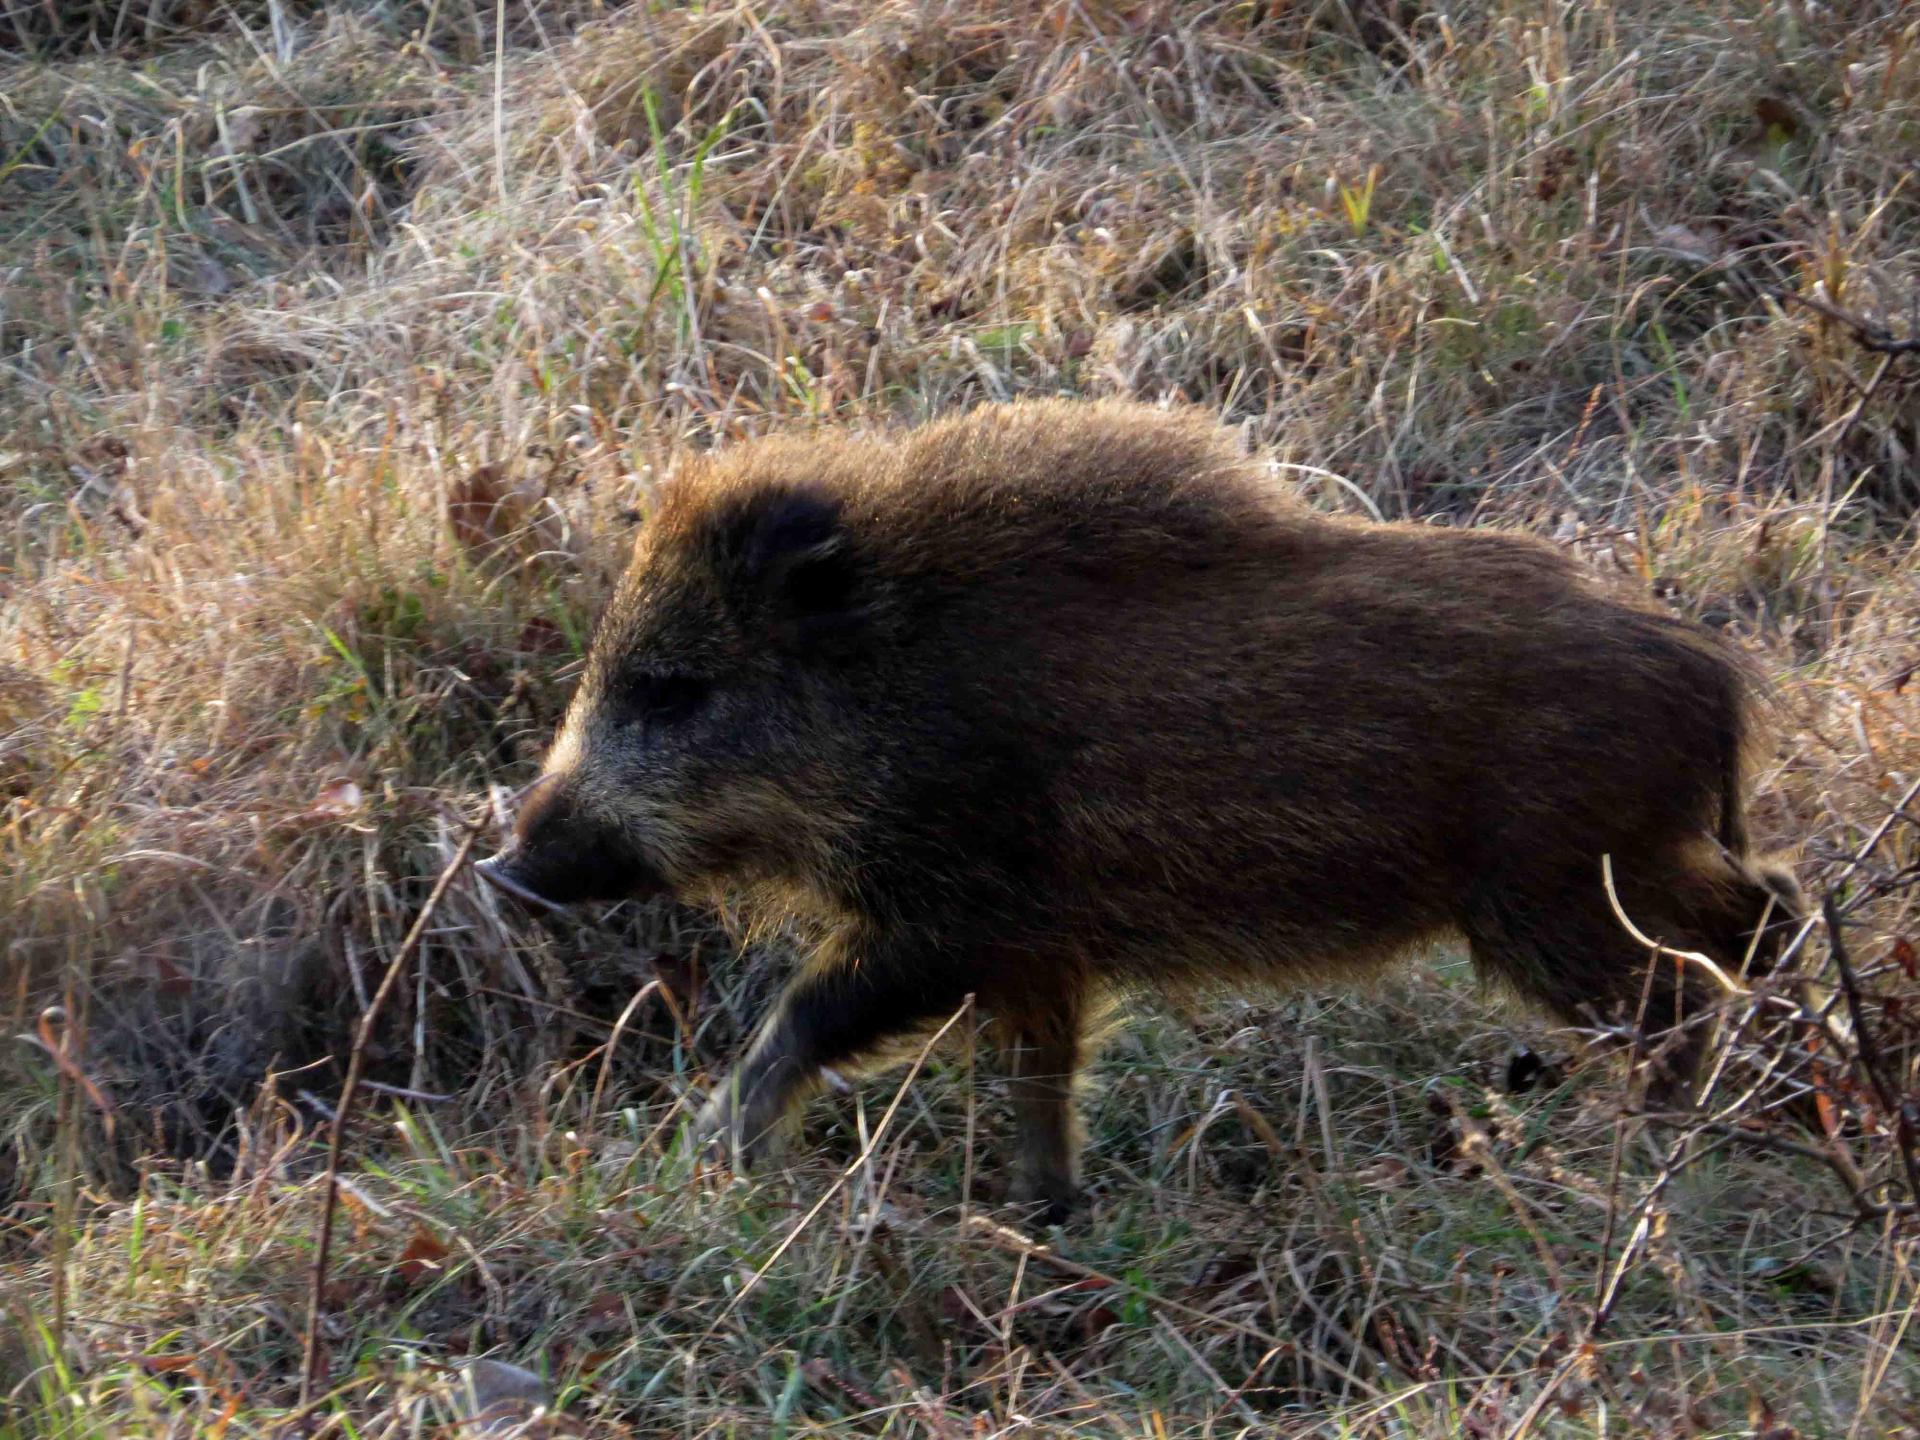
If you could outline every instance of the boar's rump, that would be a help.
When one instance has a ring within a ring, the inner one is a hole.
[[[1680,618],[1613,599],[1551,544],[1512,534],[1345,521],[1306,510],[1203,416],[1123,404],[1048,401],[989,406],[901,433],[764,439],[691,462],[662,492],[602,623],[545,775],[488,875],[515,893],[556,903],[658,892],[720,897],[796,924],[811,952],[703,1119],[746,1159],[829,1071],[878,1062],[974,998],[1009,1052],[1020,1136],[1012,1196],[1062,1212],[1078,1189],[1072,1089],[1095,1017],[1129,991],[1349,978],[1437,938],[1463,937],[1478,968],[1570,1022],[1643,1015],[1656,1030],[1700,1016],[1714,990],[1697,968],[1656,967],[1611,914],[1600,859],[1610,857],[1620,902],[1644,932],[1736,971],[1767,962],[1799,900],[1789,874],[1750,855],[1742,783],[1755,731],[1754,674],[1728,643]],[[1670,1076],[1684,1081],[1701,1044],[1696,1024],[1670,1043]]]

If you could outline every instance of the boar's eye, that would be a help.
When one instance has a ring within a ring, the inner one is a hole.
[[[708,698],[712,687],[708,679],[680,674],[638,674],[627,677],[621,687],[621,698],[631,718],[657,724],[671,724],[690,718]]]

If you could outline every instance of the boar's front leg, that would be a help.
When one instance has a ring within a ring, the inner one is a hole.
[[[788,1115],[825,1086],[825,1070],[852,1066],[889,1048],[889,1042],[944,1021],[965,1003],[969,977],[954,968],[881,953],[804,973],[792,980],[760,1028],[744,1059],[710,1096],[696,1124],[699,1135],[721,1141],[737,1166],[750,1169],[763,1158]]]

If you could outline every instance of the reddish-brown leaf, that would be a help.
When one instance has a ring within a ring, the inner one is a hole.
[[[1798,1432],[1794,1427],[1779,1420],[1769,1401],[1762,1397],[1755,1396],[1749,1400],[1749,1422],[1751,1434],[1758,1440],[1797,1440]]]
[[[423,1226],[416,1228],[394,1267],[402,1280],[411,1285],[440,1270],[440,1264],[449,1254],[449,1247],[436,1235]]]
[[[616,1291],[600,1291],[589,1297],[582,1313],[582,1320],[589,1323],[598,1322],[624,1323],[627,1316],[626,1296]]]
[[[347,1279],[330,1279],[321,1291],[321,1301],[323,1309],[336,1312],[350,1310],[365,1303],[366,1282],[358,1277]]]
[[[1837,1110],[1830,1095],[1824,1090],[1815,1090],[1814,1095],[1814,1105],[1824,1133],[1830,1141],[1838,1136],[1840,1129],[1840,1122]]]
[[[1090,1343],[1112,1327],[1121,1323],[1121,1317],[1111,1308],[1103,1304],[1094,1307],[1083,1314],[1082,1323],[1085,1340]]]
[[[197,1373],[198,1365],[196,1357],[183,1355],[163,1355],[159,1356],[143,1355],[135,1358],[142,1369],[151,1374]]]
[[[517,639],[516,648],[523,653],[536,654],[549,654],[565,650],[567,642],[564,633],[554,621],[542,616],[534,616],[526,622]]]
[[[477,467],[450,489],[448,496],[448,521],[455,538],[475,556],[489,553],[524,525],[529,515],[531,496],[508,481],[501,466],[486,463]]]
[[[155,955],[154,962],[157,978],[157,990],[165,995],[178,995],[189,993],[194,987],[194,979],[164,955]]]

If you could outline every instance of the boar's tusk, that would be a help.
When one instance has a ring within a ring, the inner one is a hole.
[[[489,884],[522,902],[538,908],[556,911],[564,908],[513,877],[506,868],[508,856],[497,854],[476,863],[475,870]]]

